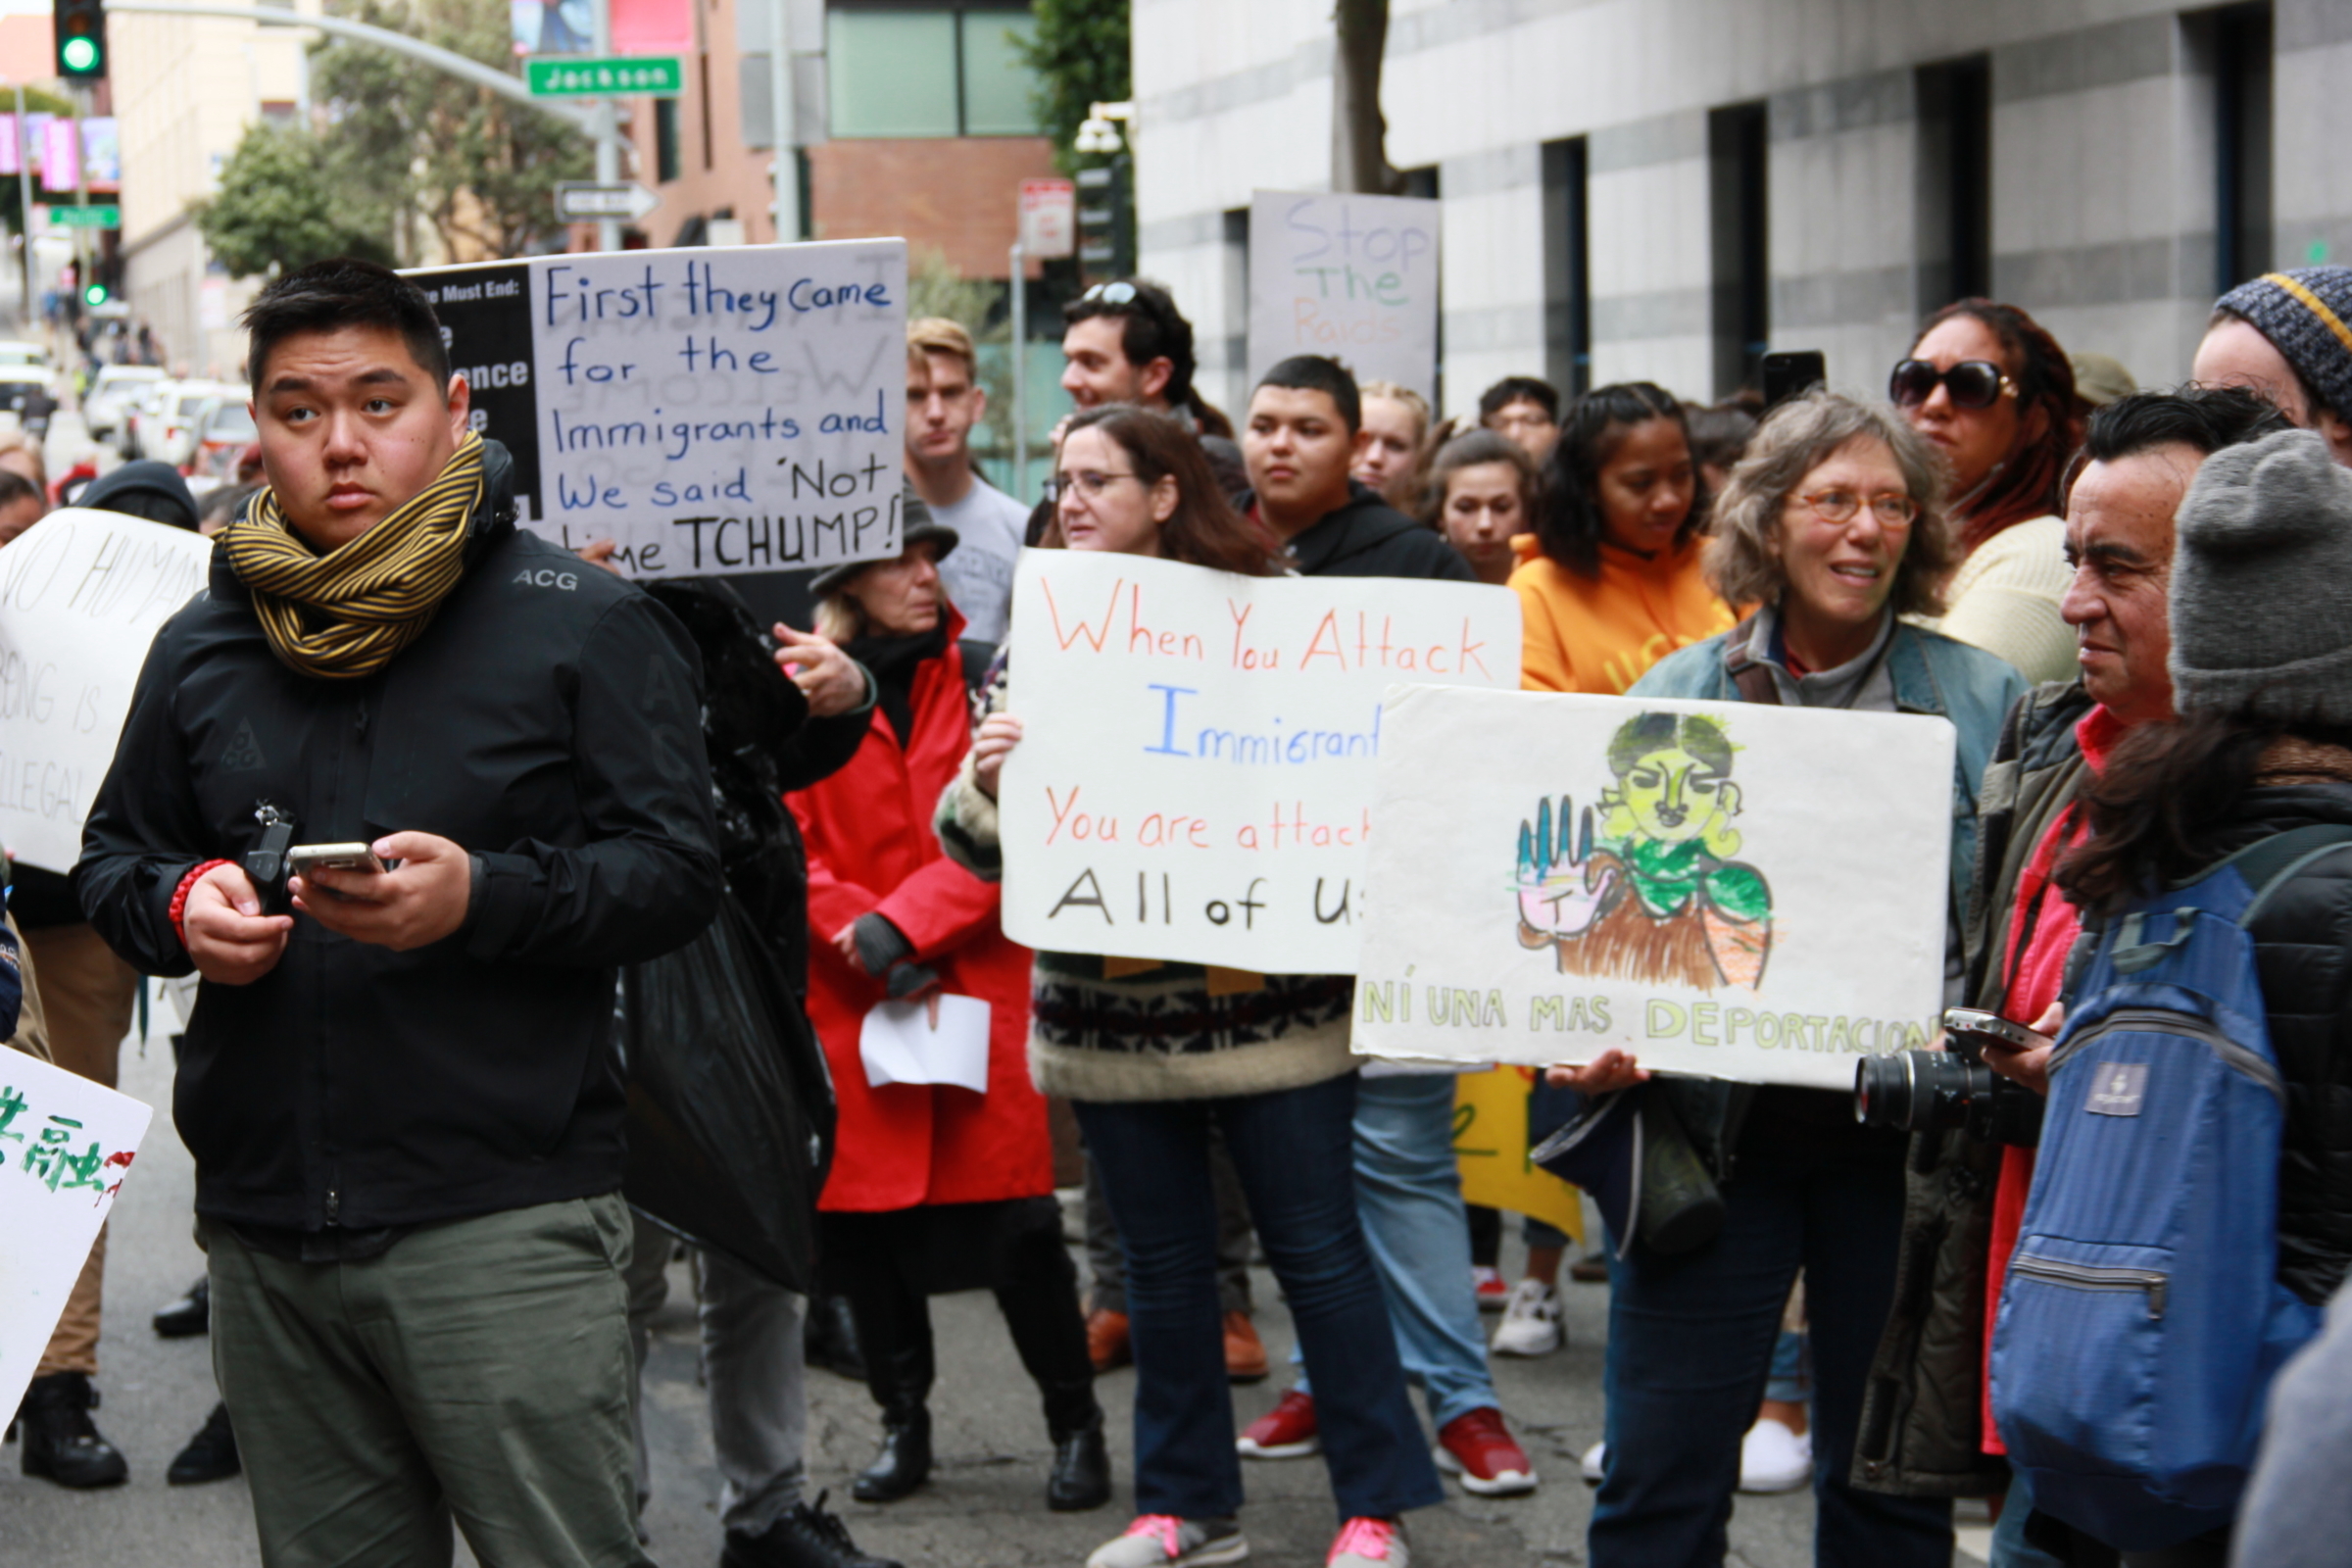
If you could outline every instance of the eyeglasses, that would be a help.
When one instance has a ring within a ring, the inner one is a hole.
[[[1073,489],[1091,499],[1098,498],[1115,481],[1122,479],[1134,479],[1141,483],[1141,476],[1132,472],[1107,472],[1086,469],[1061,472],[1056,475],[1053,487],[1055,499]]]
[[[1905,526],[1915,519],[1919,511],[1917,502],[1909,495],[1889,492],[1864,499],[1850,490],[1826,489],[1795,498],[1827,523],[1843,524],[1853,519],[1866,503],[1879,523],[1888,527]]]
[[[1138,291],[1133,283],[1125,281],[1094,284],[1081,295],[1081,299],[1087,302],[1098,302],[1113,305],[1121,305],[1134,302],[1138,297]]]
[[[2019,397],[2019,386],[1995,363],[1979,360],[1960,361],[1945,370],[1925,360],[1907,359],[1895,365],[1889,379],[1889,397],[1898,408],[1915,408],[1927,402],[1940,383],[1946,390],[1950,402],[1955,408],[1976,411],[1989,408],[2002,397]]]

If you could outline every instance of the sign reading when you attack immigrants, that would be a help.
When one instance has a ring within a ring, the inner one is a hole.
[[[1323,355],[1345,361],[1360,382],[1386,378],[1435,401],[1439,269],[1440,203],[1416,198],[1257,191],[1250,206],[1249,365],[1253,378],[1295,355]]]
[[[1851,1090],[1857,1055],[1926,1047],[1942,1004],[1954,732],[1941,717],[1592,696],[1472,692],[1412,686],[1388,702],[1369,876],[1374,895],[1357,984],[1355,1048],[1376,1055],[1539,1064],[1586,1062],[1609,1046],[1629,1050],[1647,1067],[1732,1079]]]
[[[1386,745],[1381,699],[1394,682],[1423,681],[1513,689],[1519,684],[1520,617],[1516,596],[1492,586],[1387,579],[1244,577],[1136,556],[1029,550],[1016,568],[1008,710],[1025,720],[1025,736],[1005,766],[1000,793],[1006,934],[1033,948],[1289,973],[1353,973],[1365,911],[1365,850],[1373,819],[1374,763]]]
[[[892,556],[900,550],[906,247],[895,238],[837,243],[564,255],[412,273],[442,320],[454,368],[468,379],[477,430],[514,454],[518,509],[529,527],[569,549],[604,536],[618,541],[613,563],[637,577],[801,569]]]
[[[110,512],[65,509],[50,514],[0,553],[0,841],[20,860],[64,874],[78,858],[83,818],[113,756],[154,631],[205,585],[212,541],[185,530]]]

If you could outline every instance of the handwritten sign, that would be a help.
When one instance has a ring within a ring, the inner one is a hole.
[[[619,541],[614,561],[632,575],[725,574],[808,568],[897,554],[901,527],[906,247],[898,239],[571,255],[411,273],[442,320],[452,362],[475,393],[474,426],[514,454],[518,507],[527,525],[570,549],[599,536]]]
[[[1365,910],[1365,848],[1372,836],[1373,766],[1386,743],[1381,697],[1392,682],[1425,680],[1515,689],[1522,639],[1517,599],[1504,590],[1473,584],[1355,578],[1249,578],[1136,556],[1031,550],[1016,567],[1008,707],[1027,726],[1000,786],[1006,932],[1042,950],[1198,962],[1263,972],[1347,973],[1354,971]]]
[[[1391,695],[1385,717],[1354,1037],[1357,1050],[1386,1056],[1543,1064],[1585,1061],[1613,1045],[1654,1068],[1732,1079],[1851,1090],[1858,1055],[1926,1046],[1941,1005],[1955,735],[1942,717],[1575,695],[1476,692],[1414,685]]]
[[[150,1106],[30,1056],[0,1049],[0,1236],[7,1239],[0,1250],[0,1408],[14,1410],[24,1392],[150,1122]]]
[[[212,550],[210,541],[192,532],[109,512],[67,508],[50,514],[0,552],[0,840],[22,861],[59,872],[69,871],[78,857],[82,822],[115,751],[141,665],[157,628],[205,585]]]
[[[1358,380],[1391,379],[1435,401],[1441,203],[1413,198],[1255,191],[1250,209],[1249,364],[1253,378],[1295,354],[1337,357],[1349,366]]]

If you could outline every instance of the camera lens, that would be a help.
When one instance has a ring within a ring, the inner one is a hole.
[[[1908,1052],[1886,1056],[1865,1056],[1857,1062],[1855,1116],[1860,1123],[1873,1126],[1909,1127],[1912,1112],[1913,1083]]]

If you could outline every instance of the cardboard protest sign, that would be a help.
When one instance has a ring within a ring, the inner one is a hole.
[[[1489,1071],[1464,1074],[1458,1081],[1454,1119],[1454,1147],[1464,1202],[1530,1216],[1562,1230],[1580,1244],[1584,1241],[1583,1206],[1578,1189],[1532,1162],[1528,1111],[1536,1070],[1522,1066],[1504,1066]]]
[[[906,303],[906,243],[898,239],[571,255],[411,272],[442,320],[453,364],[473,390],[473,427],[513,452],[521,520],[568,549],[603,536],[618,541],[614,562],[632,575],[727,574],[808,568],[893,556],[900,550]]]
[[[114,754],[141,666],[156,629],[205,584],[212,543],[196,533],[114,513],[72,508],[51,513],[0,553],[0,844],[24,862],[65,873],[78,858],[82,822]]]
[[[1435,402],[1441,203],[1415,198],[1257,191],[1250,206],[1248,363],[1253,380],[1284,359],[1302,353],[1335,357],[1347,362],[1359,381],[1391,379]]]
[[[1352,973],[1360,939],[1375,760],[1385,744],[1382,695],[1398,679],[1517,688],[1522,630],[1516,597],[1491,585],[1369,578],[1245,577],[1130,555],[1033,549],[1016,567],[1008,707],[1027,726],[1000,786],[1004,930],[1033,948],[1291,973]]]
[[[7,1242],[0,1250],[0,1409],[16,1410],[149,1124],[150,1106],[25,1054],[0,1048],[0,1234]]]
[[[1941,1008],[1955,738],[1942,717],[1593,696],[1473,692],[1414,685],[1393,694],[1386,712],[1354,1039],[1357,1050],[1381,1055],[1541,1064],[1584,1061],[1614,1045],[1650,1067],[1725,1078],[1850,1090],[1858,1054],[1926,1046]]]

